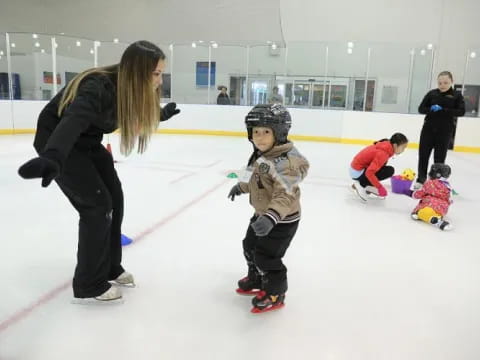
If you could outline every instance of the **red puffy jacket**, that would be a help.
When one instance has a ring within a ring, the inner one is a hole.
[[[394,155],[393,145],[388,141],[381,141],[367,147],[358,153],[354,158],[351,164],[351,167],[356,170],[361,170],[365,169],[365,174],[370,183],[378,189],[381,185],[375,174],[387,163],[388,159]]]

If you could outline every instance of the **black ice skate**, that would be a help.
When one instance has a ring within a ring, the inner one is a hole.
[[[257,276],[257,279],[251,279],[247,276],[238,281],[238,288],[236,292],[241,295],[256,295],[261,292],[261,281]]]
[[[452,229],[453,228],[451,224],[447,221],[443,220],[443,218],[439,217],[433,217],[430,219],[430,223],[435,226],[439,228],[444,231],[448,231]]]
[[[285,294],[279,294],[275,295],[271,294],[267,294],[265,291],[261,291],[257,296],[252,299],[253,309],[252,307],[251,312],[256,314],[258,313],[262,313],[280,309],[284,307]]]

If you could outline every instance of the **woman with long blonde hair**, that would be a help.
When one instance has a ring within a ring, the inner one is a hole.
[[[161,49],[147,41],[139,41],[130,45],[123,54],[119,64],[87,70],[79,74],[46,105],[39,116],[34,146],[39,156],[23,164],[19,169],[19,175],[26,179],[42,178],[42,186],[46,188],[54,179],[80,215],[77,263],[73,280],[73,291],[76,302],[120,301],[122,295],[120,289],[112,284],[122,286],[134,286],[133,276],[124,270],[121,264],[122,253],[121,244],[121,227],[123,216],[123,193],[120,181],[114,168],[113,158],[101,143],[104,134],[120,129],[120,149],[122,154],[129,155],[136,145],[138,153],[143,153],[152,134],[156,131],[159,121],[164,121],[180,112],[175,103],[169,103],[162,109],[160,105],[160,93],[162,74],[165,67],[165,56]]]

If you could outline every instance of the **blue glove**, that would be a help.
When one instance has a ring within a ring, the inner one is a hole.
[[[430,109],[431,112],[435,112],[439,111],[443,109],[440,105],[436,104],[434,105],[432,105]]]

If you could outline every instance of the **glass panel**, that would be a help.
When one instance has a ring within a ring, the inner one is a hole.
[[[211,103],[237,105],[246,105],[246,71],[247,61],[246,56],[247,52],[245,47],[233,46],[225,46],[220,44],[217,48],[212,48],[212,59],[216,64],[216,75],[215,80],[216,82],[215,87],[216,91],[211,94]],[[226,95],[221,94],[221,87],[227,87]]]
[[[323,107],[324,101],[325,99],[325,103],[326,103],[329,97],[329,87],[327,81],[325,87],[322,80],[318,83],[315,83],[313,89],[313,97],[312,106],[315,107]],[[325,94],[324,96],[324,92],[325,90]]]
[[[434,52],[426,47],[417,47],[413,49],[414,61],[412,73],[412,78],[410,96],[409,113],[418,114],[418,107],[426,93],[432,88],[431,79],[431,70]]]
[[[119,43],[113,42],[101,42],[99,47],[97,49],[97,63],[99,67],[104,66],[116,64],[120,62],[123,53],[129,44],[125,43],[117,42]]]
[[[369,79],[367,95],[366,111],[391,112],[399,113],[408,111],[408,93],[411,56],[411,46],[399,44],[370,44],[371,53],[370,58]],[[363,95],[360,103],[354,102],[354,110],[363,110]],[[365,81],[361,81],[362,90],[364,93],[365,87]]]
[[[354,79],[364,79],[366,75],[368,48],[368,44],[358,43],[330,43],[328,46],[328,71],[327,80],[330,86],[329,90],[328,107],[334,109],[347,109],[352,110],[354,101]],[[358,101],[363,101],[363,95],[355,100]]]
[[[95,66],[94,59],[94,42],[90,40],[64,36],[55,36],[56,45],[56,58],[57,82],[58,86],[57,91],[60,91],[75,75]]]
[[[51,38],[45,35],[29,34],[19,34],[11,33],[10,38],[11,64],[13,85],[13,98],[27,100],[49,100],[52,94],[53,79],[52,75]]]
[[[215,103],[216,93],[214,85],[217,80],[213,78],[216,73],[216,64],[210,68],[211,77],[210,96],[209,100],[208,83],[208,64],[209,54],[208,45],[201,43],[195,43],[195,48],[190,45],[173,45],[173,70],[172,93],[172,97],[177,103],[190,104],[207,104],[210,99],[210,103]]]
[[[285,85],[278,82],[279,78],[284,78],[285,72],[285,48],[275,44],[267,46],[259,46],[251,47],[249,51],[249,74],[247,87],[249,88],[248,101],[249,105],[255,105],[261,103],[266,103],[270,101],[278,101],[278,95],[285,98]],[[273,98],[273,87],[278,86],[278,94]]]
[[[376,80],[371,80],[369,75],[367,94],[367,102],[364,110],[365,86],[365,79],[356,79],[354,82],[354,93],[353,106],[353,110],[358,111],[372,111],[373,109],[374,98],[375,92],[375,88]]]
[[[475,49],[471,50],[467,53],[468,60],[465,76],[465,83],[463,93],[465,100],[466,113],[465,116],[474,117],[479,117],[480,86],[480,48]],[[460,90],[463,84],[459,84]]]
[[[311,85],[310,83],[300,82],[294,82],[294,87],[293,85],[294,93],[294,100],[293,105],[302,106],[309,106],[310,94]]]
[[[286,69],[287,75],[281,82],[284,86],[288,86],[289,90],[285,103],[292,106],[309,107],[321,107],[323,104],[323,98],[326,55],[326,47],[324,43],[302,42],[293,42],[288,44],[288,48],[287,65]],[[293,88],[293,95],[290,90]],[[328,92],[327,86],[325,87]]]

